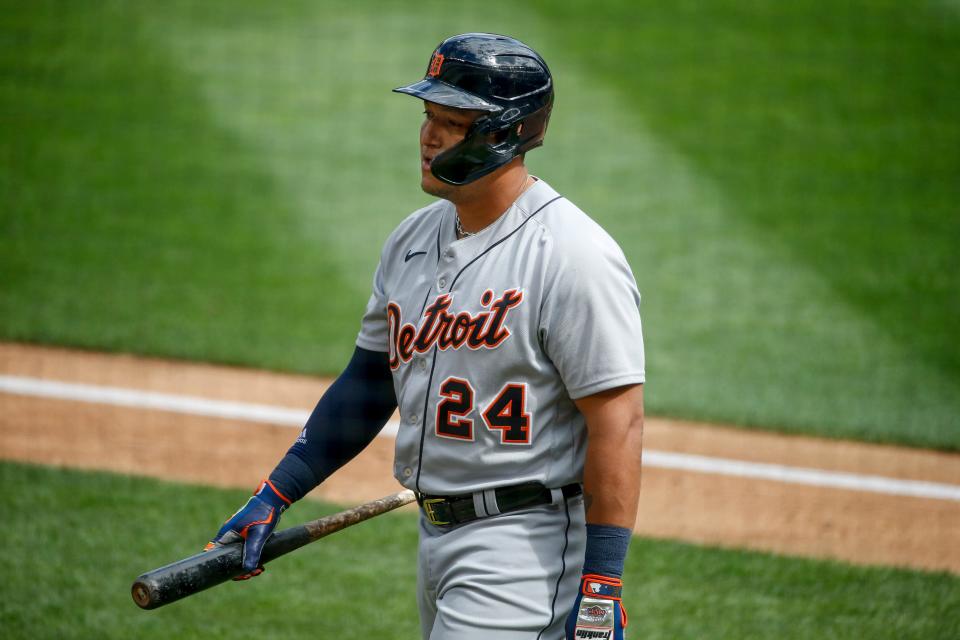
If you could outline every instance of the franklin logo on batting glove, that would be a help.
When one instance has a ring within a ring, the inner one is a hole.
[[[589,639],[624,640],[624,630],[627,626],[627,615],[621,601],[622,583],[621,579],[593,574],[582,576],[580,590],[574,607],[567,620],[566,633],[568,640],[585,640]]]

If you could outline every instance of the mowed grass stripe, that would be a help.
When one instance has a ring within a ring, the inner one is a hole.
[[[145,5],[110,3],[87,7],[40,2],[7,6],[0,63],[4,69],[0,103],[5,122],[1,179],[8,186],[1,221],[0,327],[9,338],[281,368],[306,368],[309,363],[337,362],[348,349],[365,292],[349,291],[322,236],[303,238],[292,199],[268,168],[269,157],[218,123],[206,107],[200,84],[147,36],[144,19],[151,9]]]
[[[960,24],[937,8],[893,2],[847,2],[824,14],[821,2],[802,1],[788,5],[727,2],[706,5],[611,1],[586,15],[575,2],[534,2],[563,46],[562,55],[615,94],[621,107],[658,136],[709,189],[689,199],[687,209],[638,198],[635,222],[623,215],[611,225],[645,241],[631,257],[646,296],[647,325],[661,359],[651,358],[651,404],[665,413],[695,417],[718,416],[743,424],[762,424],[760,414],[777,415],[777,424],[789,430],[818,429],[810,418],[820,412],[824,431],[872,440],[892,439],[955,448],[960,346],[955,340],[960,263],[953,246],[960,235],[960,153],[960,85],[952,80],[960,60]],[[638,150],[628,135],[611,149],[584,136],[585,164],[620,150],[621,182],[644,194],[663,191],[663,171],[635,171],[627,158]],[[711,207],[719,207],[731,228],[709,223]]]
[[[648,403],[654,413],[826,435],[949,449],[960,447],[955,422],[960,403],[953,330],[958,269],[949,239],[955,237],[956,165],[955,83],[938,81],[954,59],[958,25],[896,3],[850,3],[828,15],[815,3],[770,7],[729,3],[700,7],[609,1],[599,9],[570,2],[542,3],[534,9],[496,1],[475,7],[426,2],[411,10],[378,1],[347,7],[301,1],[275,6],[214,2],[155,6],[115,3],[79,10],[43,2],[9,6],[0,53],[0,112],[14,125],[3,135],[0,180],[10,212],[0,218],[0,332],[9,339],[49,342],[326,374],[336,373],[349,355],[382,239],[404,214],[427,201],[416,185],[417,104],[389,89],[422,73],[427,51],[446,34],[477,29],[512,33],[540,47],[557,74],[558,99],[546,149],[530,154],[531,167],[605,225],[624,246],[640,282],[649,358]]]
[[[129,586],[138,574],[196,552],[230,512],[246,499],[247,493],[98,473],[88,473],[0,462],[0,475],[5,487],[0,503],[3,513],[22,514],[1,524],[7,551],[5,579],[0,584],[0,617],[6,638],[117,638],[252,639],[278,635],[293,638],[335,634],[343,638],[419,638],[415,599],[416,524],[413,513],[391,513],[351,528],[270,564],[265,575],[247,583],[229,583],[153,612],[140,611],[130,600]],[[636,538],[631,545],[625,576],[625,603],[632,614],[631,633],[647,638],[737,638],[804,639],[814,637],[949,638],[960,632],[960,579],[952,575],[858,567]],[[335,511],[339,508],[304,500],[284,515],[283,527]]]

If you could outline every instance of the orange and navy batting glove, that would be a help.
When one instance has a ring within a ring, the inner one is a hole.
[[[264,545],[278,524],[281,514],[291,504],[290,500],[277,490],[270,480],[264,479],[253,495],[244,506],[225,522],[216,535],[205,547],[205,551],[226,544],[244,541],[242,567],[246,573],[234,579],[245,580],[260,574],[264,569],[260,562],[261,555]]]
[[[579,592],[573,608],[566,621],[566,640],[624,640],[624,630],[627,626],[627,613],[621,602],[622,583],[621,579],[594,574],[582,575]]]

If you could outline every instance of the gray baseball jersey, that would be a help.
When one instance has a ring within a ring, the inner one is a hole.
[[[406,487],[433,495],[461,494],[509,484],[536,481],[553,488],[582,480],[586,440],[585,421],[572,400],[622,385],[644,382],[644,356],[637,286],[622,251],[602,227],[539,179],[494,223],[474,236],[456,239],[455,207],[441,199],[407,217],[385,242],[357,342],[364,349],[389,352],[401,422],[396,441],[394,476]]]

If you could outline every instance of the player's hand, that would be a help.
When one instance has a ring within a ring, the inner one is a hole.
[[[627,614],[621,603],[622,580],[615,578],[592,574],[582,576],[579,593],[566,623],[566,640],[580,640],[590,638],[608,638],[612,640],[624,640],[624,630],[627,626]]]
[[[262,573],[264,568],[260,562],[261,554],[265,543],[276,527],[283,511],[290,505],[290,501],[277,490],[269,480],[264,480],[246,504],[224,523],[216,535],[205,547],[205,551],[227,544],[244,541],[242,567],[246,573],[233,579],[246,580]]]

